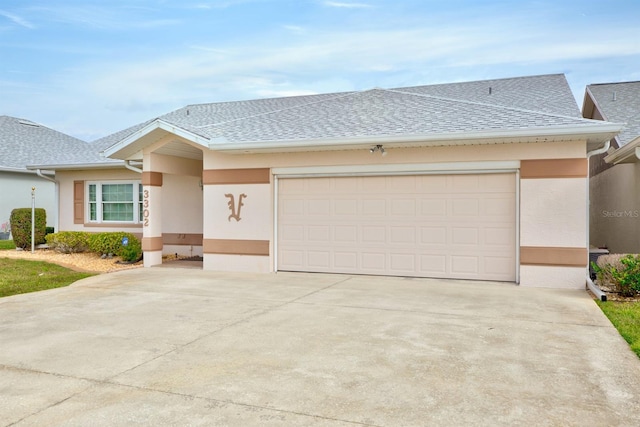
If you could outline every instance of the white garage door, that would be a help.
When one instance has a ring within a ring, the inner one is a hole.
[[[338,273],[515,281],[516,227],[516,174],[500,174],[479,174],[298,178],[279,179],[278,192],[277,266],[279,271],[331,272]]]

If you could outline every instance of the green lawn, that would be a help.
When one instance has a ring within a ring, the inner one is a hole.
[[[0,250],[2,250],[15,249],[15,245],[13,241],[14,240],[0,240]]]
[[[640,302],[622,302],[610,301],[604,302],[596,301],[604,313],[610,320],[617,329],[621,335],[629,344],[632,350],[640,357]]]
[[[91,273],[81,273],[53,264],[45,262],[2,258],[0,252],[0,297],[49,289],[67,286],[75,281],[95,275]]]

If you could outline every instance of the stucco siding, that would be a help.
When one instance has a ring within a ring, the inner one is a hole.
[[[132,171],[123,169],[102,169],[78,171],[58,171],[56,177],[59,182],[60,200],[59,213],[60,211],[60,224],[59,229],[62,231],[86,231],[91,232],[114,231],[129,231],[135,233],[141,233],[142,229],[140,225],[132,225],[125,228],[121,226],[96,226],[85,223],[79,224],[74,224],[74,181],[99,181],[122,180],[141,180],[141,175]]]
[[[520,270],[521,278],[520,285],[526,287],[558,288],[561,289],[585,289],[586,274],[584,267],[548,266],[522,265]]]
[[[203,227],[203,190],[200,182],[200,178],[196,177],[164,174],[162,189],[163,194],[162,203],[162,233],[202,233]]]
[[[619,164],[591,178],[590,183],[590,245],[597,247],[607,247],[611,253],[640,253],[640,191],[640,163],[632,164]]]
[[[388,154],[383,157],[378,153],[369,153],[369,146],[363,146],[361,150],[348,150],[313,152],[260,154],[227,154],[209,151],[204,151],[204,170],[211,169],[278,167],[382,164],[427,163],[497,161],[540,159],[585,158],[585,141],[568,141],[561,143],[542,143],[500,144],[488,145],[410,148],[402,148],[384,147]]]
[[[481,162],[514,162],[518,166],[520,161],[562,159],[580,173],[560,171],[559,176],[553,175],[555,166],[537,171],[552,170],[552,177],[537,176],[519,180],[520,213],[517,220],[520,231],[520,246],[534,249],[552,248],[568,252],[567,258],[572,260],[560,266],[546,260],[542,265],[518,265],[520,283],[527,286],[570,288],[583,288],[585,283],[587,214],[586,209],[587,175],[586,160],[586,144],[583,140],[563,143],[513,144],[419,148],[387,148],[387,155],[383,157],[378,153],[371,154],[366,146],[361,150],[260,154],[227,154],[204,151],[204,171],[261,168],[270,167],[271,171],[292,169],[310,172],[339,170],[348,174],[348,169],[361,170],[363,166],[377,165],[382,168],[392,165],[427,165],[444,164],[463,169],[467,164],[470,171]],[[273,181],[269,184],[205,185],[205,216],[204,239],[268,239],[270,247],[269,256],[250,258],[241,254],[210,254],[205,250],[205,268],[256,271],[251,268],[274,270],[277,263],[274,252],[274,223],[273,219],[275,186]],[[234,204],[242,192],[247,193],[242,215],[250,215],[249,202],[255,203],[259,200],[259,210],[263,212],[258,222],[228,220],[231,211],[226,194],[236,194]],[[584,268],[581,264],[581,252],[585,253]],[[533,162],[535,170],[539,163]]]
[[[520,225],[522,246],[560,247],[586,247],[586,190],[587,180],[583,178],[553,178],[551,179],[523,179],[520,184],[521,194],[521,220]]]

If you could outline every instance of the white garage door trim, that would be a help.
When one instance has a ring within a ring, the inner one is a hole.
[[[481,174],[515,174],[515,278],[517,284],[520,280],[520,273],[519,269],[520,259],[519,249],[520,245],[519,239],[520,233],[520,192],[519,161],[508,161],[506,162],[487,162],[405,165],[361,165],[356,167],[350,166],[291,168],[274,168],[272,172],[274,176],[274,189],[273,196],[274,200],[273,249],[273,271],[279,271],[278,249],[279,221],[278,209],[279,205],[279,180],[291,178],[338,177],[355,176],[359,177],[374,176],[430,175]]]

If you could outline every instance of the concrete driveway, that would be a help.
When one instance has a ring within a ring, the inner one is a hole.
[[[67,288],[0,299],[0,425],[108,425],[355,426],[467,425],[482,426],[640,426],[640,362],[585,292],[523,288],[507,284],[315,274],[235,274],[164,268],[131,270],[89,278]]]

